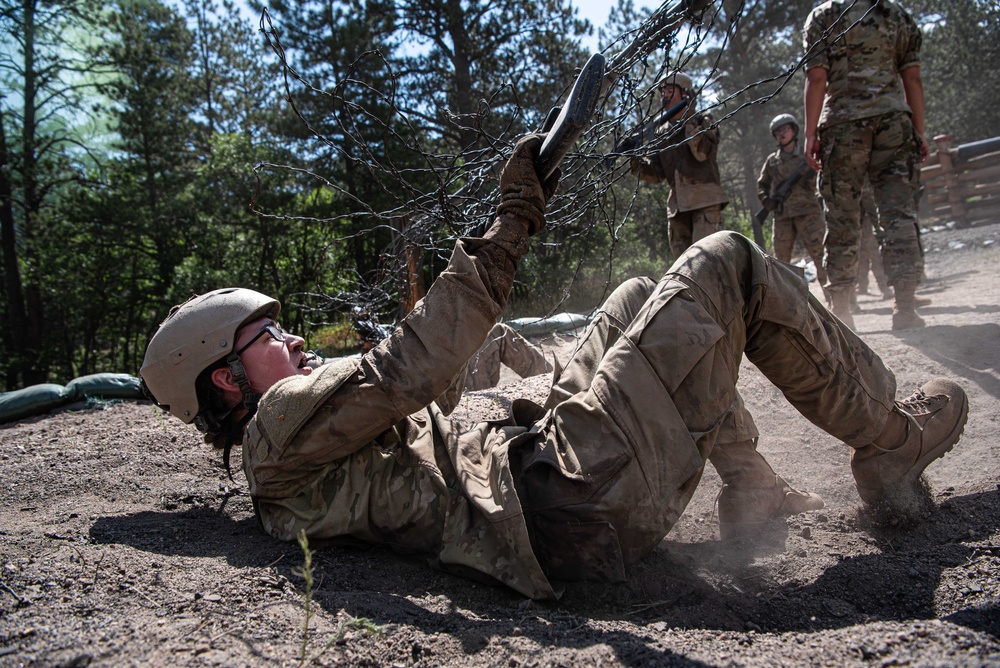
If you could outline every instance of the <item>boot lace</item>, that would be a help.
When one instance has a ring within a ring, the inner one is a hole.
[[[907,398],[900,402],[901,408],[906,412],[913,416],[920,415],[927,415],[936,412],[948,401],[948,397],[944,395],[927,395],[921,390],[917,390]]]

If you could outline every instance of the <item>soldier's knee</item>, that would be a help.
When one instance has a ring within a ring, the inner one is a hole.
[[[620,322],[627,323],[632,320],[655,289],[657,283],[650,278],[644,276],[630,279],[619,285],[606,300],[601,309]]]
[[[765,261],[762,251],[749,239],[741,234],[728,230],[715,233],[701,240],[688,249],[675,264],[670,272],[689,276],[700,283],[706,281],[734,284],[750,280],[757,275],[763,275]]]
[[[703,251],[727,257],[731,257],[746,254],[757,248],[745,235],[729,230],[723,230],[712,234],[693,244]]]

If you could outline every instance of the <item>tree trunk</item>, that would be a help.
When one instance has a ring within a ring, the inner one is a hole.
[[[2,249],[4,282],[7,298],[4,327],[11,345],[12,353],[8,361],[5,383],[8,390],[15,389],[24,380],[23,368],[30,356],[28,349],[28,326],[23,287],[17,252],[16,230],[13,207],[13,188],[10,179],[10,161],[5,137],[2,109],[0,109],[0,245]]]
[[[25,317],[18,335],[24,337],[23,354],[18,358],[19,374],[24,385],[41,383],[47,379],[47,363],[40,353],[43,334],[43,309],[38,272],[34,256],[34,241],[40,204],[37,180],[36,129],[36,103],[37,87],[34,57],[35,9],[34,0],[23,0],[24,16],[24,101],[22,141],[22,182],[24,213],[22,229],[22,258],[26,266],[24,290],[21,299],[26,299]]]

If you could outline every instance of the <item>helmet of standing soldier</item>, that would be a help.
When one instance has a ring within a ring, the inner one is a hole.
[[[666,74],[657,81],[656,86],[658,90],[668,85],[674,85],[679,87],[690,96],[693,92],[693,81],[688,75],[678,70]]]
[[[195,384],[204,370],[232,356],[238,329],[245,324],[266,316],[275,319],[280,311],[280,302],[258,292],[242,288],[225,288],[197,296],[173,308],[154,334],[147,347],[140,373],[144,386],[155,403],[186,423],[190,423],[209,407],[202,405]]]
[[[783,125],[790,125],[793,129],[793,130],[797,136],[799,132],[799,125],[796,118],[792,114],[786,113],[775,116],[770,123],[770,132],[773,136]]]

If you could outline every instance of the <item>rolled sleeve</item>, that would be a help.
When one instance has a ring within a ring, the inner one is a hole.
[[[922,33],[910,15],[904,13],[903,26],[900,31],[899,47],[897,50],[897,57],[896,68],[898,72],[908,68],[920,65],[920,60],[919,53],[922,46]]]
[[[807,71],[816,67],[821,67],[829,71],[830,67],[829,51],[826,32],[818,19],[818,13],[814,10],[810,15],[806,22],[803,30],[802,49],[806,57],[805,70]]]

